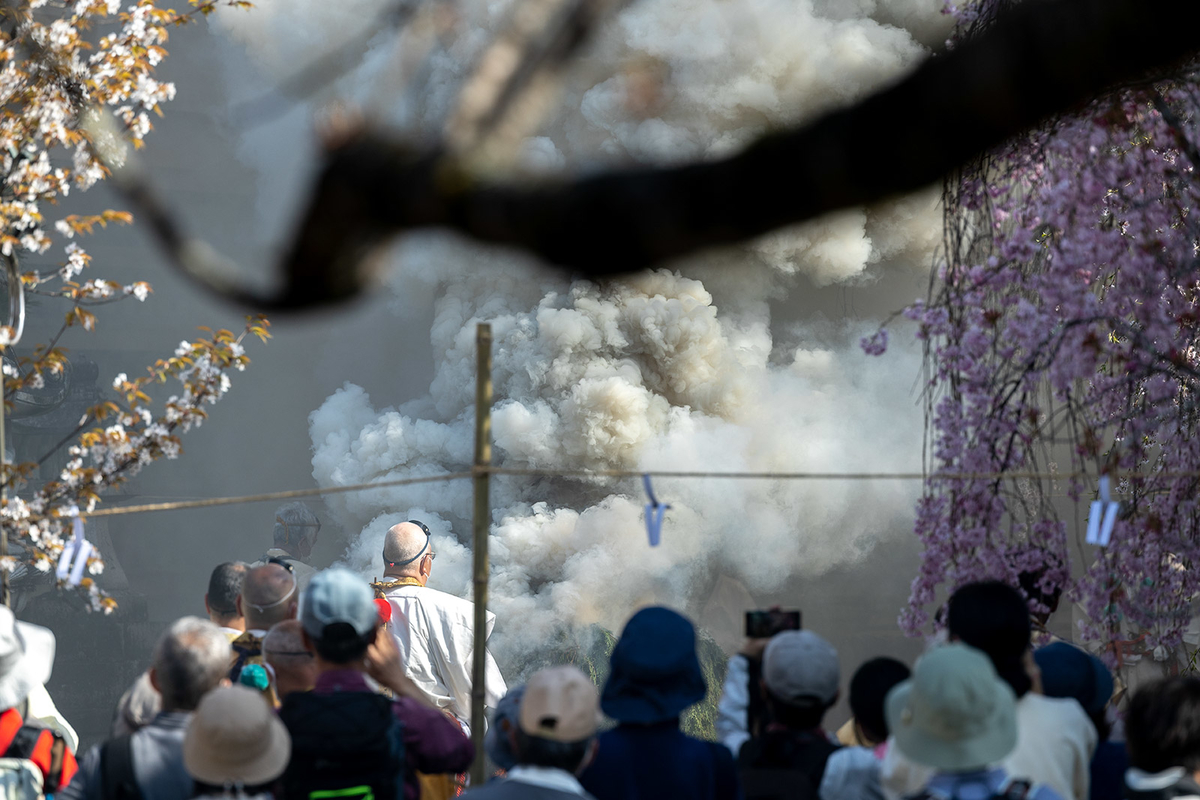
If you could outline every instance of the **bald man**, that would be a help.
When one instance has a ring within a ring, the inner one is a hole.
[[[414,520],[394,525],[386,534],[383,553],[384,582],[377,584],[392,608],[392,629],[408,676],[433,703],[456,718],[465,731],[469,731],[471,682],[473,658],[473,602],[427,587],[436,554],[429,529],[422,523]],[[507,690],[505,682],[490,652],[486,658],[485,706],[493,709]],[[495,617],[489,611],[486,631],[490,637]]]
[[[300,593],[295,575],[282,564],[270,563],[248,569],[237,602],[237,611],[245,620],[246,631],[231,643],[233,654],[228,678],[235,684],[239,683],[243,668],[251,664],[262,665],[262,645],[268,630],[280,622],[296,618]],[[273,705],[278,705],[273,688],[268,685],[262,692]]]

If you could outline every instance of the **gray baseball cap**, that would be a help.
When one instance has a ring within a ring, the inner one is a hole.
[[[379,615],[371,589],[363,578],[344,568],[332,568],[316,573],[312,578],[303,596],[301,615],[301,624],[309,636],[320,639],[328,626],[339,623],[349,624],[360,637],[366,637],[378,625]]]
[[[823,638],[808,630],[782,632],[772,637],[765,649],[763,659],[763,679],[772,695],[786,703],[795,704],[807,699],[815,699],[822,703],[831,703],[838,694],[840,670],[836,649]]]

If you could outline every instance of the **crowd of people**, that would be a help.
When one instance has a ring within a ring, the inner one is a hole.
[[[1114,691],[1114,677],[1098,657],[1066,641],[1035,647],[1027,594],[999,581],[960,586],[945,605],[943,634],[912,667],[892,658],[871,658],[844,680],[836,648],[813,630],[789,629],[749,640],[727,665],[713,742],[694,738],[681,730],[681,715],[709,693],[697,654],[697,632],[686,616],[665,607],[646,607],[629,618],[611,654],[609,675],[600,688],[574,665],[543,668],[509,690],[488,656],[487,781],[473,786],[465,774],[477,755],[469,732],[471,604],[426,587],[435,556],[429,530],[415,519],[388,530],[382,557],[384,580],[372,583],[342,568],[298,571],[291,562],[318,526],[289,525],[284,515],[275,527],[278,550],[256,564],[226,563],[214,568],[204,602],[208,618],[184,617],[171,624],[155,644],[149,668],[120,699],[110,738],[75,758],[77,738],[44,689],[53,657],[53,634],[0,611],[0,792],[6,798],[60,797],[64,800],[185,800],[192,797],[327,800],[434,800],[463,794],[481,800],[660,800],[897,800],[1079,800],[1200,798],[1200,677],[1184,674],[1144,684],[1128,697]],[[825,720],[845,688],[852,719],[834,733]]]

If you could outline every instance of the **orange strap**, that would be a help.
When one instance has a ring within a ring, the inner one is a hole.
[[[19,712],[15,709],[9,709],[0,714],[0,754],[7,752],[18,732],[23,725],[23,720]]]
[[[57,786],[56,791],[60,790],[68,784],[79,769],[75,758],[68,748],[63,744],[59,749],[56,759],[55,745],[62,741],[51,730],[42,730],[29,758],[42,772],[46,777],[48,786]],[[56,768],[58,775],[54,775]]]

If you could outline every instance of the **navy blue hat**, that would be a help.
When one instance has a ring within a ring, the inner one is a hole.
[[[518,716],[520,704],[526,687],[522,684],[509,690],[498,703],[493,713],[493,717],[484,738],[484,747],[489,758],[500,768],[508,770],[517,764],[516,754],[512,752],[506,728],[510,727],[515,728],[518,724]],[[504,721],[508,721],[509,726],[502,725]]]
[[[627,623],[610,658],[611,671],[601,697],[601,708],[606,715],[621,722],[640,724],[650,724],[678,718],[684,710],[703,699],[707,689],[696,651],[696,633],[691,622],[675,611],[662,607],[650,607],[637,612]]]
[[[1097,657],[1080,648],[1065,642],[1057,642],[1035,650],[1034,657],[1041,671],[1043,691],[1046,696],[1075,699],[1090,716],[1103,711],[1113,693],[1113,678],[1105,664]]]

